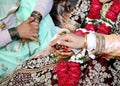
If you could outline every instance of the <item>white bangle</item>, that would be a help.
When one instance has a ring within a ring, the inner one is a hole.
[[[96,48],[96,35],[93,33],[89,33],[87,36],[87,49],[91,51],[95,50]]]

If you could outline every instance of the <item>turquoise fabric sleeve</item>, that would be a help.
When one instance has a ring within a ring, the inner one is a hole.
[[[20,40],[11,42],[11,43],[4,47],[0,48],[0,78],[1,78],[7,75],[13,71],[14,71],[17,66],[18,65],[20,64],[27,59],[30,55],[30,54],[32,55],[43,49],[47,46],[54,35],[53,33],[52,35],[52,31],[54,28],[55,27],[53,22],[50,16],[51,15],[46,15],[48,16],[44,17],[40,23],[39,28],[39,35],[38,39],[42,41],[40,43],[33,41],[26,42],[23,44]],[[26,20],[31,14],[38,0],[23,0],[21,1],[21,5],[20,7],[16,13],[16,18],[17,16],[16,20],[14,20],[16,25],[18,25],[22,22]]]

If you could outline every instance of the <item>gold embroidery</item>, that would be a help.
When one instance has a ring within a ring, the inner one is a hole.
[[[0,21],[0,30],[4,30],[6,26],[6,24],[4,22]]]

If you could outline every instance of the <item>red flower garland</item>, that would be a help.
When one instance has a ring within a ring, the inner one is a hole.
[[[92,20],[99,20],[100,18],[100,12],[102,5],[99,1],[100,0],[92,0],[91,3],[91,5],[90,10],[88,14],[88,18]],[[120,1],[118,0],[114,0],[112,5],[108,11],[106,15],[106,17],[109,21],[114,22],[116,21],[117,17],[120,12]],[[109,34],[109,33],[111,29],[111,25],[105,25],[107,24],[102,22],[101,22],[99,27],[99,25],[91,24],[86,24],[85,29],[87,30],[91,30],[96,32],[105,34]]]
[[[91,24],[87,24],[85,27],[86,30],[88,31],[92,30],[90,31],[96,31],[97,29],[97,25]]]
[[[72,62],[62,61],[58,63],[57,68],[58,82],[59,86],[77,86],[79,81],[81,72],[80,69],[80,64],[75,62]]]
[[[57,70],[58,82],[59,86],[77,86],[80,78],[81,72],[80,68],[80,64],[75,62],[72,62],[62,61],[58,63],[56,70]],[[99,20],[100,18],[100,11],[102,7],[102,4],[98,1],[100,0],[92,0],[91,3],[90,10],[88,14],[88,19],[93,20]],[[85,28],[87,31],[91,31],[89,30],[94,31],[100,33],[107,34],[109,33],[111,29],[111,25],[106,25],[106,23],[100,22],[100,25],[90,23],[86,24]],[[114,0],[113,3],[108,11],[106,15],[106,18],[112,22],[115,22],[119,13],[120,13],[120,1],[118,0]],[[76,34],[78,34],[83,35],[87,33],[82,32],[84,31],[79,30],[74,33]],[[105,56],[107,56],[106,53]]]
[[[112,5],[106,15],[106,19],[107,18],[114,22],[116,21],[117,17],[120,12],[120,0],[114,0],[114,1]]]
[[[74,34],[79,35],[85,35],[85,33],[83,31],[79,30],[77,31],[75,31]]]
[[[99,28],[96,32],[98,33],[107,34],[110,32],[111,28],[110,26],[106,26],[106,24],[105,23],[101,23]]]
[[[93,19],[99,19],[100,17],[100,9],[102,8],[102,4],[97,0],[93,0],[91,1],[90,10],[88,16],[88,18]]]

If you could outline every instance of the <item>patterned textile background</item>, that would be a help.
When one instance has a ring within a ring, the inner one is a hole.
[[[72,4],[76,5],[76,4],[78,0],[69,0],[73,3]]]

